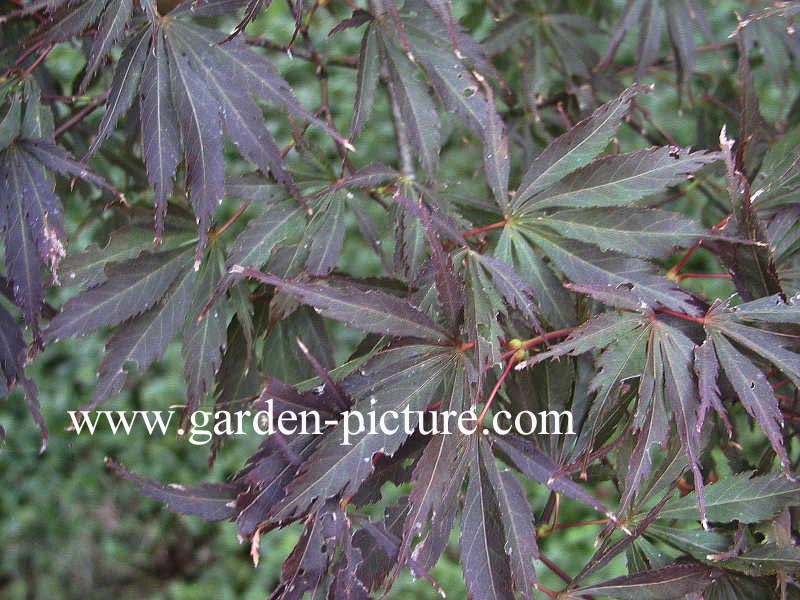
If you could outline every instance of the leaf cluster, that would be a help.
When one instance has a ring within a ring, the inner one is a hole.
[[[198,409],[261,411],[271,400],[276,421],[314,410],[328,422],[322,433],[271,434],[230,480],[191,487],[156,483],[108,459],[110,469],[174,512],[233,522],[255,558],[270,531],[297,523],[302,532],[270,598],[367,599],[389,591],[402,569],[438,591],[432,570],[458,530],[458,554],[471,598],[788,598],[800,596],[798,441],[800,370],[800,143],[796,6],[776,1],[732,20],[723,40],[696,1],[629,0],[617,15],[577,2],[470,2],[459,8],[440,0],[370,0],[367,4],[289,1],[291,35],[248,35],[278,16],[268,0],[15,1],[2,18],[25,34],[0,83],[0,207],[4,255],[0,311],[0,394],[21,386],[46,443],[36,386],[24,368],[47,345],[101,331],[108,339],[87,411],[111,400],[179,344],[185,382],[184,426]],[[561,498],[597,514],[587,525],[602,526],[580,573],[566,573],[546,556],[560,529],[587,524],[558,522]],[[573,433],[501,432],[492,426],[501,410],[509,414],[570,411]],[[405,410],[421,415],[412,430],[346,436],[345,412],[365,419]],[[48,66],[48,52],[69,43],[85,52],[85,69],[66,89]],[[288,51],[317,85],[317,107],[295,94],[282,71]],[[78,203],[94,241],[82,250],[70,246],[65,200]],[[768,119],[761,111],[759,84],[765,72],[792,108]],[[479,413],[476,434],[438,433],[444,414]],[[691,136],[655,119],[652,104],[668,102],[690,126]],[[384,162],[364,151],[384,122],[392,125]],[[339,102],[328,86],[332,77],[346,78],[352,98]],[[628,574],[608,578],[602,571],[617,556],[625,556]],[[545,569],[562,579],[558,592],[538,583]],[[215,431],[211,460],[229,442],[224,431]],[[74,288],[68,300],[50,305],[56,287]],[[528,499],[531,488],[547,491],[543,507]],[[368,253],[375,268],[363,270],[353,256]]]

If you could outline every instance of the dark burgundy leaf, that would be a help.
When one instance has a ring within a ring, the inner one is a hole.
[[[106,458],[105,464],[115,475],[137,485],[140,492],[155,500],[162,502],[171,510],[183,514],[196,515],[208,521],[218,521],[228,519],[236,514],[234,503],[236,492],[236,486],[229,484],[218,484],[206,483],[191,487],[186,487],[176,484],[164,485],[142,477],[130,472],[126,468],[110,459]]]

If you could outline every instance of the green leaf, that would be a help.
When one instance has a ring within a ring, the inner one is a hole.
[[[311,275],[319,276],[326,275],[334,269],[338,260],[343,245],[346,225],[345,220],[345,196],[343,192],[333,192],[324,198],[321,205],[312,218],[305,235],[309,248],[309,252],[306,261],[306,271]]]
[[[699,397],[692,367],[695,347],[694,342],[678,329],[658,324],[654,329],[661,351],[664,375],[664,395],[671,408],[679,439],[683,448],[694,476],[696,497],[702,522],[705,528],[707,524],[703,478],[700,468],[700,454],[701,448],[700,433],[696,427],[699,404]]]
[[[674,252],[677,247],[687,247],[709,235],[704,228],[694,221],[686,218],[678,213],[654,209],[634,207],[607,207],[603,208],[575,209],[562,210],[547,216],[530,218],[530,222],[542,224],[555,231],[562,236],[598,246],[603,251],[614,250],[629,256],[644,258],[656,257],[665,258]]]
[[[98,368],[99,378],[90,402],[82,410],[91,410],[121,390],[127,378],[125,367],[132,362],[140,374],[151,364],[162,357],[169,344],[183,326],[185,317],[192,297],[196,272],[187,267],[164,298],[154,307],[118,328],[110,337],[106,345],[106,352]]]
[[[106,281],[105,269],[106,265],[134,258],[145,250],[152,247],[153,239],[152,229],[136,224],[122,227],[111,234],[106,245],[101,248],[94,243],[80,253],[68,255],[60,264],[59,271],[63,286],[72,286],[76,285],[87,288],[93,287]]]
[[[495,287],[486,271],[473,257],[471,251],[467,256],[465,278],[466,284],[464,314],[464,319],[468,341],[475,344],[477,360],[480,369],[499,363],[501,354],[500,341],[504,334],[503,329],[498,321],[498,314],[505,312],[506,308],[501,296]]]
[[[358,68],[353,113],[351,121],[349,137],[352,141],[358,136],[371,113],[374,101],[374,95],[378,79],[379,57],[379,52],[377,36],[375,25],[370,24],[366,29],[361,42],[358,60]]]
[[[629,288],[631,293],[646,304],[652,306],[661,306],[691,315],[697,314],[698,310],[691,296],[677,287],[672,281],[660,275],[653,265],[638,259],[625,257],[615,252],[601,252],[594,247],[575,240],[568,240],[540,230],[529,229],[525,232],[527,237],[549,257],[554,265],[575,283],[592,285],[601,284],[616,287]]]
[[[199,238],[199,249],[205,244],[206,234],[217,206],[223,197],[224,179],[222,122],[219,105],[209,92],[207,83],[198,71],[201,65],[196,59],[190,59],[186,52],[168,42],[170,81],[173,102],[181,133],[186,165],[186,185],[190,201],[198,220]],[[166,33],[168,41],[172,38],[169,28]]]
[[[406,129],[417,158],[424,171],[430,176],[434,175],[438,166],[440,146],[440,123],[436,109],[424,83],[417,78],[418,71],[403,53],[395,41],[388,36],[384,30],[379,30],[378,39],[381,45],[382,55],[386,62],[390,77],[389,90],[397,105],[400,119]]]
[[[553,185],[541,191],[524,202],[519,202],[513,214],[520,215],[555,207],[605,207],[629,205],[638,200],[661,191],[669,187],[686,181],[695,172],[720,158],[717,153],[703,151],[691,152],[689,148],[666,147],[656,147],[623,154],[611,155],[597,160],[568,175]]]
[[[652,524],[647,528],[645,535],[666,543],[687,554],[701,561],[708,561],[710,556],[726,551],[733,544],[729,537],[717,531],[711,530],[696,529],[686,530]]]
[[[423,533],[425,524],[431,518],[431,528],[435,528],[437,519],[443,519],[450,501],[454,502],[466,475],[469,463],[467,448],[470,442],[469,438],[456,431],[449,434],[434,435],[427,444],[414,468],[412,478],[412,487],[408,500],[408,511],[402,530],[401,541],[397,555],[398,564],[403,564],[409,553],[415,537]],[[464,367],[462,363],[456,367],[455,379],[439,410],[443,413],[450,410],[460,411],[464,410],[469,391]]]
[[[206,394],[212,390],[216,373],[220,366],[222,358],[222,350],[225,345],[228,320],[226,305],[219,302],[212,305],[204,317],[198,323],[198,316],[209,300],[222,277],[223,258],[218,247],[212,246],[198,276],[184,328],[181,352],[184,364],[184,374],[186,381],[187,405],[185,414],[191,414]]]
[[[22,110],[22,100],[15,94],[8,99],[7,97],[4,103],[8,105],[0,121],[0,151],[4,150],[19,136],[21,128]]]
[[[747,472],[722,479],[705,488],[706,511],[709,521],[724,523],[735,521],[746,523],[755,523],[769,519],[786,507],[800,505],[800,484],[793,482],[778,474],[774,473],[768,475],[752,477]],[[659,513],[660,518],[671,519],[694,520],[698,519],[697,503],[694,492],[683,497],[670,500]]]
[[[237,236],[229,253],[226,263],[229,268],[234,265],[259,268],[267,262],[277,244],[299,237],[305,226],[305,218],[301,208],[291,201],[280,201],[266,207],[260,215],[250,220],[244,230]]]
[[[427,11],[426,3],[419,2],[415,8],[416,16],[403,22],[416,61],[423,66],[428,78],[446,110],[457,115],[470,130],[481,140],[483,148],[483,162],[487,183],[493,194],[496,204],[504,211],[508,204],[509,153],[504,124],[495,107],[490,86],[482,86],[472,71],[463,64],[463,60],[456,52],[442,29],[435,26],[437,19]]]
[[[721,562],[720,566],[742,572],[751,576],[764,576],[782,572],[795,573],[800,569],[800,548],[792,545],[780,545],[769,543],[764,543],[731,559]]]
[[[102,118],[95,138],[92,142],[87,153],[89,155],[93,154],[101,144],[110,136],[117,124],[121,115],[125,114],[132,105],[139,87],[144,66],[147,60],[152,34],[148,29],[131,40],[125,48],[116,67],[106,103],[106,110]]]
[[[647,330],[641,318],[638,314],[607,312],[597,315],[584,323],[569,335],[566,340],[552,346],[549,350],[537,354],[529,360],[526,364],[535,364],[551,358],[569,355],[574,356],[595,350],[605,348],[623,339],[629,339],[636,330],[643,329]]]
[[[38,320],[44,298],[43,263],[55,269],[64,254],[65,233],[63,227],[63,215],[58,197],[53,192],[52,178],[43,172],[41,164],[17,144],[13,144],[0,154],[0,221],[3,225],[6,273],[11,283],[13,300],[22,310],[26,324],[32,328],[35,336],[39,337]]]
[[[663,369],[661,354],[656,348],[647,354],[645,369],[640,377],[639,396],[639,404],[634,420],[634,425],[637,429],[633,437],[634,445],[627,462],[623,469],[625,473],[625,484],[624,491],[620,499],[620,512],[627,511],[652,470],[654,462],[652,446],[663,446],[668,439],[669,431],[668,416],[666,410],[663,386],[661,384]],[[646,415],[642,421],[641,414]]]
[[[754,327],[753,323],[779,324],[777,310],[781,307],[774,296],[770,298],[776,311],[764,319],[759,312],[749,313],[750,303],[728,310],[723,302],[709,312],[709,327],[770,362],[787,376],[796,386],[800,388],[800,354],[793,351],[793,339],[782,332]],[[783,304],[784,325],[797,325],[797,309],[792,305]]]
[[[429,317],[404,300],[375,289],[365,291],[349,286],[331,287],[333,286],[288,281],[250,269],[242,269],[235,265],[231,270],[259,280],[297,298],[302,303],[313,307],[324,316],[345,322],[350,326],[369,332],[397,337],[413,337],[441,342],[447,339],[447,333],[436,325]]]
[[[271,173],[275,180],[293,190],[293,184],[290,176],[284,169],[281,154],[266,125],[261,111],[255,102],[251,90],[240,85],[236,72],[227,71],[220,63],[218,45],[209,45],[205,36],[195,28],[188,26],[173,26],[170,31],[170,40],[198,74],[217,101],[227,136],[235,143],[240,153],[248,160],[252,162],[266,175]]]
[[[748,413],[754,418],[771,443],[785,470],[790,473],[791,465],[783,441],[782,429],[783,419],[777,399],[770,383],[763,372],[741,353],[722,335],[712,334],[714,348],[721,367]]]
[[[120,40],[124,34],[128,22],[133,12],[133,0],[119,0],[114,2],[108,2],[104,11],[98,22],[97,31],[94,36],[83,79],[79,87],[81,91],[85,90],[103,60],[109,53],[113,44]]]
[[[696,564],[686,564],[669,566],[654,570],[623,576],[600,583],[578,589],[572,592],[572,598],[584,598],[590,596],[613,598],[623,600],[678,600],[689,594],[700,592],[711,584],[713,579],[719,575],[713,568]]]
[[[264,340],[263,356],[270,358],[264,368],[265,372],[286,382],[295,384],[315,376],[314,371],[295,340],[300,339],[308,348],[312,349],[313,354],[323,367],[329,371],[337,367],[333,357],[333,350],[322,319],[312,308],[301,306],[287,317],[274,324]]]
[[[513,465],[524,475],[544,485],[553,491],[578,500],[611,518],[611,514],[603,504],[585,492],[581,486],[568,478],[565,474],[559,475],[559,466],[552,459],[537,448],[529,441],[512,434],[505,436],[490,436],[495,446],[508,460],[509,464]]]
[[[156,238],[160,236],[167,207],[167,199],[172,193],[174,176],[179,160],[181,148],[177,117],[170,88],[170,73],[163,32],[158,31],[154,41],[148,51],[141,78],[142,86],[141,94],[140,121],[142,145],[142,154],[150,186],[154,189],[155,221]],[[151,35],[148,31],[144,36],[146,40]]]
[[[169,508],[175,512],[183,514],[197,515],[208,521],[220,521],[236,515],[236,510],[232,503],[235,498],[236,488],[229,484],[212,484],[208,483],[189,488],[176,484],[164,485],[139,476],[130,472],[121,465],[107,458],[105,462],[106,466],[119,477],[136,484],[139,488],[140,492],[155,500],[162,502]]]
[[[519,276],[508,264],[477,252],[468,251],[468,260],[474,263],[475,267],[484,270],[490,277],[495,288],[511,309],[518,310],[528,323],[538,327],[537,314],[538,310],[533,301],[535,293],[524,279]],[[508,310],[504,311],[508,315]]]
[[[536,252],[515,226],[505,226],[494,252],[495,257],[510,266],[527,283],[544,318],[553,328],[567,328],[576,321],[573,299],[562,286],[559,279]]]
[[[515,195],[512,205],[512,213],[517,215],[518,209],[526,204],[531,197],[560,180],[573,171],[586,165],[605,148],[630,109],[633,98],[641,89],[635,86],[624,91],[620,96],[597,109],[591,116],[577,124],[567,132],[552,142],[547,147],[533,162],[523,176],[522,181]]]
[[[181,272],[190,267],[190,250],[179,249],[156,253],[144,253],[134,259],[109,265],[106,270],[107,282],[83,292],[68,301],[43,334],[45,341],[53,341],[86,334],[101,328],[113,326],[148,310],[161,299]]]

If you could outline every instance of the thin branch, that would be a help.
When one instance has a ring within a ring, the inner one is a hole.
[[[291,58],[297,58],[311,62],[315,59],[307,50],[300,48],[290,48],[286,45],[276,43],[270,40],[250,35],[246,35],[243,40],[250,45],[287,54]],[[321,59],[326,66],[339,67],[351,69],[356,69],[358,65],[356,57],[346,56],[325,56]]]
[[[400,158],[401,172],[406,179],[413,180],[415,176],[412,148],[409,139],[407,129],[400,112],[400,108],[396,99],[397,95],[395,85],[391,77],[387,77],[386,81],[388,89],[392,115],[392,121],[394,126]]]
[[[100,106],[105,103],[108,95],[108,90],[98,96],[92,101],[74,114],[57,128],[54,133],[54,137],[59,137],[65,132],[84,120],[85,118]]]
[[[50,44],[44,48],[31,65],[26,68],[23,72],[24,76],[30,75],[36,67],[40,65],[44,60],[52,49],[54,44]]]

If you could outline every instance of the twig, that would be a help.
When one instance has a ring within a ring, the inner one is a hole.
[[[397,97],[395,85],[391,77],[387,77],[386,81],[388,89],[393,123],[395,131],[400,158],[401,172],[406,179],[414,180],[414,167],[412,151],[405,123],[400,112],[400,108],[396,98]]]
[[[46,46],[32,64],[23,71],[23,75],[27,76],[31,74],[34,69],[44,60],[52,49],[54,44],[49,44],[51,45]]]
[[[54,137],[58,137],[79,123],[106,101],[108,95],[108,91],[106,91],[74,114],[57,128],[54,133]]]
[[[291,48],[285,45],[279,44],[272,41],[254,36],[248,35],[243,38],[247,44],[271,50],[281,52],[300,59],[313,62],[313,57],[307,50]],[[353,69],[357,68],[357,61],[354,57],[346,56],[325,56],[324,60],[325,66],[332,66]]]

